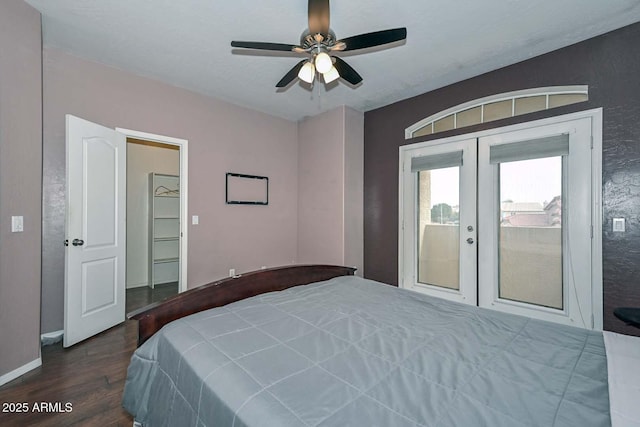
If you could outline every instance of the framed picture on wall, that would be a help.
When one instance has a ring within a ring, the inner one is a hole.
[[[269,195],[269,178],[264,176],[249,175],[229,172],[226,175],[226,204],[259,205],[268,205]]]

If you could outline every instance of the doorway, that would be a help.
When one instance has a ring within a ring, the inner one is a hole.
[[[186,140],[123,129],[113,129],[70,115],[66,115],[66,153],[67,172],[65,266],[64,347],[68,347],[124,321],[126,312],[126,293],[127,169],[127,138],[159,144],[178,146],[179,172],[170,193],[177,208],[172,214],[171,235],[163,236],[165,242],[171,240],[173,244],[171,258],[178,265],[177,274],[173,274],[173,282],[177,282],[178,291],[186,291],[187,283],[187,163],[188,156]],[[145,201],[151,200],[147,194]]]
[[[400,242],[399,286],[435,296],[492,309],[590,329],[602,329],[601,228],[601,109],[402,147],[400,153]]]
[[[127,166],[126,295],[126,313],[155,302],[161,301],[178,293],[180,282],[179,274],[180,260],[179,235],[180,211],[180,146],[129,137],[127,141]]]
[[[127,136],[127,153],[131,147],[131,154],[138,159],[156,149],[152,167],[148,161],[140,160],[144,167],[139,167],[137,171],[138,191],[134,202],[146,213],[137,217],[144,229],[137,241],[138,255],[142,253],[147,255],[142,259],[132,259],[139,267],[130,270],[128,255],[127,258],[127,312],[173,295],[187,290],[187,255],[188,241],[187,224],[188,202],[188,140],[122,128],[116,128],[117,132]],[[161,222],[156,230],[166,234],[153,236],[153,221],[150,217],[149,207],[153,205],[153,198],[160,199],[161,212],[155,216],[155,222]],[[169,177],[163,178],[154,187],[151,174],[155,172]],[[154,270],[158,266],[163,273],[153,280]],[[175,205],[177,201],[179,205],[177,215],[178,219],[176,231]],[[158,197],[154,197],[156,187],[160,187]],[[156,262],[152,259],[155,245]],[[127,194],[127,205],[131,201]],[[170,215],[165,209],[173,210]],[[174,272],[177,265],[177,278]],[[159,215],[166,218],[157,219]],[[177,155],[177,169],[175,161]]]

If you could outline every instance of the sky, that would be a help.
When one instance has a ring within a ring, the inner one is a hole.
[[[561,157],[545,158],[504,163],[500,164],[501,201],[508,200],[515,202],[537,202],[542,203],[551,201],[553,197],[561,194]],[[446,203],[452,206],[459,205],[459,167],[431,170],[431,177],[432,181],[431,198],[432,206],[441,203]]]

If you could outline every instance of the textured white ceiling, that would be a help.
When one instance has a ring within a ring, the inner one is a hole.
[[[396,27],[407,27],[407,41],[388,49],[376,48],[340,55],[363,76],[363,83],[354,88],[342,81],[327,88],[321,83],[310,89],[298,81],[283,91],[275,88],[276,82],[301,59],[298,55],[286,53],[268,54],[234,50],[230,46],[231,40],[261,41],[296,44],[307,25],[307,0],[232,1],[216,0],[26,0],[43,14],[44,44],[60,48],[72,54],[163,81],[213,97],[296,121],[344,104],[364,112],[413,96],[589,38],[640,20],[640,0],[411,0],[398,2],[377,0],[335,0],[331,2],[331,27],[339,38]]]

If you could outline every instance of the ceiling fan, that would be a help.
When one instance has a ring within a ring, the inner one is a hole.
[[[299,45],[263,42],[243,41],[231,41],[231,47],[262,50],[279,51],[288,51],[308,55],[308,57],[297,64],[275,85],[279,88],[286,87],[297,77],[310,84],[314,81],[317,72],[322,74],[325,83],[329,83],[337,79],[342,78],[353,85],[360,83],[363,79],[355,70],[339,57],[331,54],[338,52],[352,51],[386,44],[406,39],[406,28],[398,28],[362,34],[338,40],[329,26],[330,19],[329,6],[329,0],[308,0],[308,29],[303,32]]]

